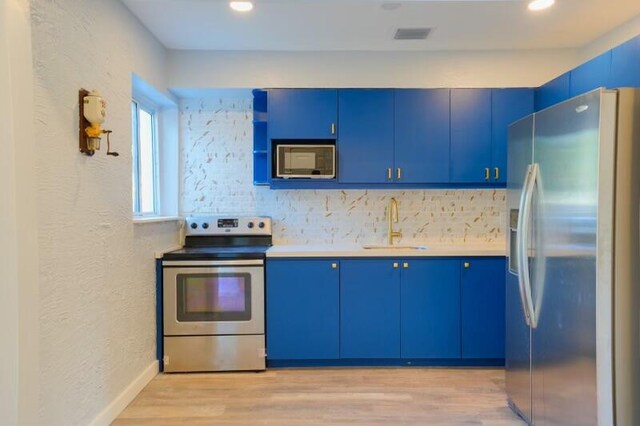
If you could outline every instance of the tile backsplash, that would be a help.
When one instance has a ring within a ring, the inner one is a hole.
[[[181,198],[181,210],[184,215],[193,214],[221,213],[272,216],[274,223],[274,243],[281,244],[385,243],[387,234],[386,210],[391,197],[396,197],[399,207],[399,223],[393,226],[404,234],[398,242],[431,244],[448,243],[504,243],[503,226],[506,190],[270,190],[264,187],[255,187],[252,182],[252,95],[248,90],[245,94],[222,95],[211,98],[182,101],[180,114],[181,166],[180,192]]]

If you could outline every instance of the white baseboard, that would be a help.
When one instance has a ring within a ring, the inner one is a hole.
[[[135,379],[105,408],[98,414],[90,424],[90,426],[109,426],[117,417],[133,400],[138,394],[159,372],[159,362],[156,360],[150,365]]]

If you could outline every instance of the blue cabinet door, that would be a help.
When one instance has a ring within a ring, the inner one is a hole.
[[[393,90],[379,89],[341,89],[338,96],[340,133],[338,141],[338,180],[343,183],[382,183],[389,182],[389,169],[393,167],[394,125],[394,105]]]
[[[488,183],[490,178],[491,158],[491,89],[451,89],[451,146],[450,150],[451,160],[451,183]]]
[[[577,67],[571,71],[570,84],[570,97],[577,96],[586,93],[599,87],[610,87],[611,63],[611,50]]]
[[[335,139],[337,135],[337,90],[333,89],[271,89],[268,94],[269,134],[270,139]]]
[[[570,72],[568,72],[550,81],[536,89],[535,98],[535,102],[536,112],[546,108],[568,99],[570,98],[570,84],[571,76]]]
[[[400,276],[399,261],[385,260],[347,260],[341,261],[340,308],[340,352],[341,358],[400,358]]]
[[[479,359],[504,359],[505,347],[505,283],[506,271],[504,258],[474,258],[461,261],[461,284],[462,350],[462,358]]]
[[[394,178],[397,182],[416,183],[449,183],[450,111],[450,89],[396,89],[395,94],[395,163]]]
[[[460,337],[460,277],[459,260],[454,260],[427,259],[429,260],[407,260],[402,262],[401,305],[402,309],[401,320],[401,354],[403,358],[459,358],[461,354]]]
[[[496,89],[492,90],[492,161],[491,180],[496,183],[504,184],[507,180],[507,157],[508,135],[508,126],[512,123],[534,112],[534,90],[529,88],[516,88],[514,89]]]
[[[612,88],[631,87],[640,88],[640,36],[638,36],[612,49],[611,68],[611,75],[610,84]]]
[[[268,359],[339,359],[339,262],[323,260],[268,260],[266,267],[266,338]]]

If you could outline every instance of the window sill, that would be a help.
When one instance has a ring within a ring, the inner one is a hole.
[[[132,220],[133,223],[136,224],[152,223],[169,222],[179,221],[182,219],[177,216],[134,216]]]

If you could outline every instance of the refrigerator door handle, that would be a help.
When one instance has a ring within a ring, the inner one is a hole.
[[[530,323],[530,314],[525,293],[525,284],[522,267],[523,264],[526,260],[526,256],[522,256],[522,249],[521,251],[523,235],[523,221],[524,205],[528,186],[531,175],[531,170],[532,166],[528,165],[520,197],[517,223],[516,230],[516,258],[518,266],[518,275],[517,273],[519,288],[519,292],[526,323],[529,327]]]
[[[520,275],[522,276],[524,291],[530,323],[534,329],[537,325],[537,319],[532,297],[532,292],[530,271],[528,258],[530,226],[531,226],[531,210],[533,195],[539,170],[539,165],[534,163],[530,169],[530,174],[527,181],[523,199],[522,212],[522,225],[520,229],[521,234],[519,242],[519,259],[522,263],[519,263]]]

